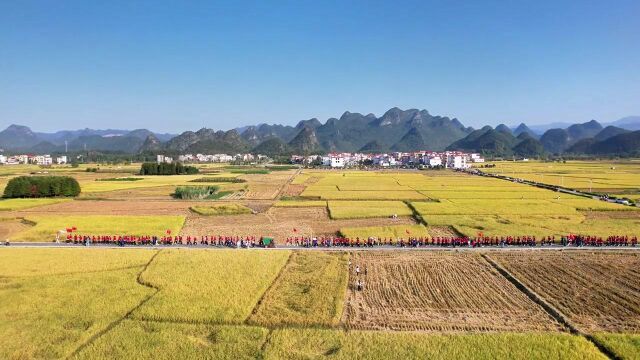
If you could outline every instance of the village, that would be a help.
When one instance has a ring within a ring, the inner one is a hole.
[[[476,153],[469,153],[454,151],[435,152],[431,151],[417,151],[415,152],[400,152],[373,154],[365,153],[337,153],[302,155],[291,155],[289,160],[293,164],[315,167],[342,168],[369,166],[385,168],[394,167],[417,167],[465,169],[470,167],[472,163],[484,163],[484,158]],[[226,163],[235,161],[252,163],[267,162],[271,160],[268,156],[259,154],[238,154],[234,155],[222,154],[209,155],[205,154],[185,154],[177,156],[177,161],[185,163]],[[174,161],[173,157],[162,155],[157,155],[157,163],[170,163]]]
[[[469,153],[454,151],[435,152],[429,151],[418,151],[414,152],[400,152],[373,154],[365,153],[337,153],[302,155],[291,155],[289,159],[290,163],[309,167],[348,168],[366,166],[383,168],[404,167],[437,168],[468,169],[474,163],[484,163],[484,158],[476,153]],[[160,154],[156,156],[156,163],[171,163],[175,161],[186,163],[229,163],[233,162],[250,163],[267,163],[273,160],[266,155],[245,153],[232,155],[226,154],[185,154],[174,157]],[[10,156],[0,155],[0,165],[10,165],[31,164],[44,166],[55,165],[63,165],[68,163],[68,157],[64,155],[54,157],[48,154],[39,155],[35,154],[22,154]]]
[[[0,165],[9,165],[30,164],[46,166],[55,164],[60,165],[68,163],[68,159],[66,155],[59,156],[55,157],[55,158],[48,154],[40,155],[29,154],[25,154],[10,156],[0,155]]]
[[[326,155],[313,155],[305,156],[295,155],[291,156],[291,162],[296,164],[320,166],[334,168],[345,168],[361,166],[371,166],[384,168],[395,167],[416,167],[439,168],[465,169],[470,167],[472,163],[484,163],[484,159],[479,154],[454,151],[437,152],[427,151],[419,151],[415,152],[399,152],[376,154],[354,153],[330,153]]]

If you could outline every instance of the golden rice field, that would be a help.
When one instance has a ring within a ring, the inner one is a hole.
[[[558,185],[572,188],[609,193],[621,193],[640,194],[640,187],[637,180],[640,175],[640,161],[618,161],[603,160],[599,161],[567,161],[566,163],[529,161],[530,162],[496,162],[496,168],[481,169],[482,171],[554,185]]]
[[[84,235],[132,235],[136,236],[147,235],[163,236],[168,229],[174,234],[178,234],[185,221],[185,216],[139,216],[117,215],[89,215],[83,216],[75,215],[71,216],[57,215],[32,215],[24,218],[35,225],[31,228],[12,237],[12,241],[37,242],[55,241],[56,234],[68,228],[76,227],[76,233]]]
[[[315,200],[280,200],[275,202],[273,206],[278,207],[327,207],[327,201]]]
[[[329,201],[328,206],[329,214],[332,219],[345,219],[364,218],[389,217],[394,215],[401,216],[411,216],[413,212],[404,202],[400,201]]]
[[[350,359],[502,359],[607,359],[595,347],[584,339],[566,334],[539,333],[523,334],[510,334],[441,335],[413,333],[361,331],[349,331],[309,329],[283,329],[275,331],[266,350],[266,359],[313,359],[317,358]]]
[[[0,211],[15,211],[32,208],[40,206],[50,205],[68,201],[71,201],[71,199],[63,198],[37,198],[33,199],[8,199],[0,200]]]
[[[241,324],[250,316],[255,305],[265,291],[274,280],[290,255],[290,251],[263,252],[226,250],[210,251],[167,250],[161,252],[141,277],[142,282],[158,289],[158,294],[133,313],[134,318],[144,320],[218,323]]]
[[[307,359],[324,358],[347,359],[425,359],[607,359],[587,338],[563,331],[435,333],[400,331],[343,330],[342,316],[349,287],[349,252],[339,252],[266,250],[186,250],[168,249],[24,248],[2,247],[0,251],[0,358],[5,359],[163,359],[187,358],[240,359]],[[634,359],[640,351],[637,334],[596,333],[595,337],[620,357]],[[395,273],[393,263],[388,263],[396,288],[385,292],[385,278],[379,279],[377,292],[396,297],[397,307],[404,307],[402,296],[409,296],[411,278]],[[439,294],[438,276],[433,275],[432,296],[446,303],[465,291]],[[428,262],[437,268],[435,261],[449,261],[433,256]],[[462,255],[482,261],[480,255],[468,253]],[[449,277],[465,279],[454,271],[448,273]],[[411,273],[412,262],[401,265]],[[462,256],[452,251],[446,258]],[[413,252],[410,256],[421,257],[421,252]],[[555,265],[564,258],[559,253]],[[374,276],[376,272],[372,267],[368,276]],[[351,268],[359,263],[357,255]]]
[[[343,252],[335,253],[324,253],[294,252],[278,278],[268,290],[250,318],[248,323],[266,326],[296,325],[315,326],[337,326],[341,318],[344,298],[347,287],[348,274],[344,270],[347,266],[348,254]]]

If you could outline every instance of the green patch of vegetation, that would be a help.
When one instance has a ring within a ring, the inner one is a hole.
[[[274,171],[283,171],[297,169],[300,167],[293,165],[278,165],[276,166],[269,166],[265,167],[269,170]]]
[[[78,182],[75,178],[66,176],[21,176],[9,180],[4,190],[4,198],[32,198],[55,197],[74,197],[79,195],[81,190]]]
[[[191,166],[186,166],[178,162],[179,163],[142,163],[140,171],[140,175],[190,175],[199,173],[198,168]]]
[[[178,186],[173,195],[175,198],[182,199],[196,199],[200,200],[211,199],[217,199],[216,194],[219,189],[219,186]]]
[[[223,182],[232,183],[243,183],[248,182],[244,179],[243,179],[235,177],[205,177],[196,179],[188,181],[190,182],[211,183],[225,183]]]
[[[228,215],[251,214],[252,210],[245,206],[238,204],[214,204],[212,205],[194,206],[189,208],[194,212],[200,215],[209,216]]]

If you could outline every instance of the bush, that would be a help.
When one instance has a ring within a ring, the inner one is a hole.
[[[190,166],[185,166],[179,162],[177,163],[143,163],[140,171],[140,175],[185,175],[196,174],[200,172],[196,167]]]
[[[213,199],[217,198],[216,193],[220,187],[214,186],[178,186],[173,195],[175,198],[182,199]]]
[[[81,191],[80,186],[75,178],[64,176],[20,176],[10,180],[5,188],[3,198],[30,198],[63,196],[68,197],[74,197],[79,195]]]

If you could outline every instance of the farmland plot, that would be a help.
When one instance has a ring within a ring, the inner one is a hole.
[[[540,308],[476,254],[444,252],[429,253],[373,252],[352,254],[352,266],[360,266],[365,287],[364,291],[356,291],[353,286],[357,276],[352,272],[350,276],[350,286],[343,320],[348,327],[354,329],[446,331],[551,331],[559,329],[559,325]]]
[[[1,249],[0,254],[0,328],[0,359],[62,358],[68,356],[79,346],[104,329],[111,323],[121,318],[144,299],[152,294],[153,290],[139,284],[135,280],[156,251],[91,250],[81,249]]]
[[[398,201],[328,201],[328,207],[331,219],[373,218],[378,217],[389,217],[393,215],[402,216],[411,216],[412,212],[404,202]]]
[[[522,253],[491,253],[490,257],[496,260],[521,281],[564,313],[583,331],[594,332],[640,332],[640,282],[637,278],[640,274],[640,255],[633,253],[578,252],[560,251],[546,254]]]
[[[125,320],[77,355],[74,359],[147,359],[151,360],[170,359],[255,359],[259,357],[261,344],[265,341],[268,329],[244,326],[235,326],[192,324],[137,321]]]
[[[322,326],[336,326],[341,318],[348,276],[347,265],[348,254],[344,252],[304,252],[294,252],[281,274],[265,295],[255,312],[249,319],[250,323],[269,326],[293,325]]]
[[[290,328],[275,330],[266,348],[265,359],[316,359],[327,358],[339,360],[360,359],[382,360],[393,359],[435,359],[439,360],[460,359],[528,359],[563,360],[567,359],[586,360],[607,358],[584,338],[563,333],[538,333],[516,334],[512,333],[454,334],[429,334],[410,332],[342,331],[337,330],[303,329]]]
[[[160,289],[158,294],[133,314],[134,318],[146,320],[195,322],[239,324],[249,316],[259,299],[276,277],[290,254],[288,251],[267,252],[227,250],[204,250],[196,252],[182,250],[169,250],[159,254],[143,275],[142,281]]]

